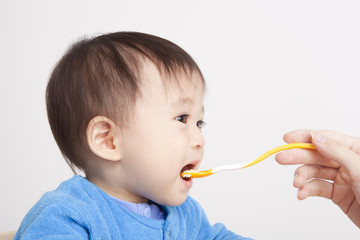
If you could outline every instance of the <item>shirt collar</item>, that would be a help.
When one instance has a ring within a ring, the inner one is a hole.
[[[148,201],[148,203],[135,203],[129,202],[110,196],[113,199],[123,207],[128,210],[133,212],[139,215],[157,220],[161,220],[165,219],[165,211],[155,203]]]

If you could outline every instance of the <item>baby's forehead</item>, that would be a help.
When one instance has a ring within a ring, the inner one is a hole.
[[[200,75],[195,74],[187,74],[180,71],[174,74],[165,74],[155,66],[148,66],[143,72],[140,83],[140,91],[136,103],[138,110],[147,108],[150,109],[157,109],[161,112],[172,113],[181,109],[191,109],[195,107],[203,109],[204,91],[203,81]]]
[[[167,93],[178,92],[183,93],[188,88],[194,88],[201,87],[204,93],[205,90],[205,84],[201,74],[197,72],[193,71],[191,72],[185,69],[180,68],[174,69],[170,71],[166,71],[163,66],[158,66],[151,62],[145,62],[141,73],[140,82],[140,89],[143,90],[150,87],[155,88],[159,90],[163,90]]]

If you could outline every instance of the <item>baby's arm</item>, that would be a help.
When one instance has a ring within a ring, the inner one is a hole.
[[[218,223],[214,225],[213,226],[213,231],[215,232],[215,236],[214,240],[250,240],[254,240],[250,238],[243,237],[234,233],[231,231],[227,230],[225,226],[223,224],[219,223]]]

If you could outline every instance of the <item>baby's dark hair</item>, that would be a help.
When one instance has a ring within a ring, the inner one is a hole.
[[[84,39],[74,43],[56,65],[50,77],[46,91],[46,101],[48,118],[53,135],[65,159],[75,174],[77,169],[84,170],[86,166],[86,159],[93,155],[87,144],[86,131],[89,121],[96,116],[104,116],[110,118],[118,124],[125,126],[128,122],[140,92],[141,77],[145,62],[148,60],[156,66],[164,80],[171,81],[179,85],[178,79],[179,74],[191,75],[198,74],[204,86],[204,80],[201,72],[196,63],[189,54],[175,44],[162,38],[144,33],[132,32],[117,32]]]

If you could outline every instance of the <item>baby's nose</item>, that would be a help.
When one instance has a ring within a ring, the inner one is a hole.
[[[197,130],[193,133],[192,140],[192,147],[195,148],[203,148],[205,144],[205,139],[200,129],[195,129]]]

